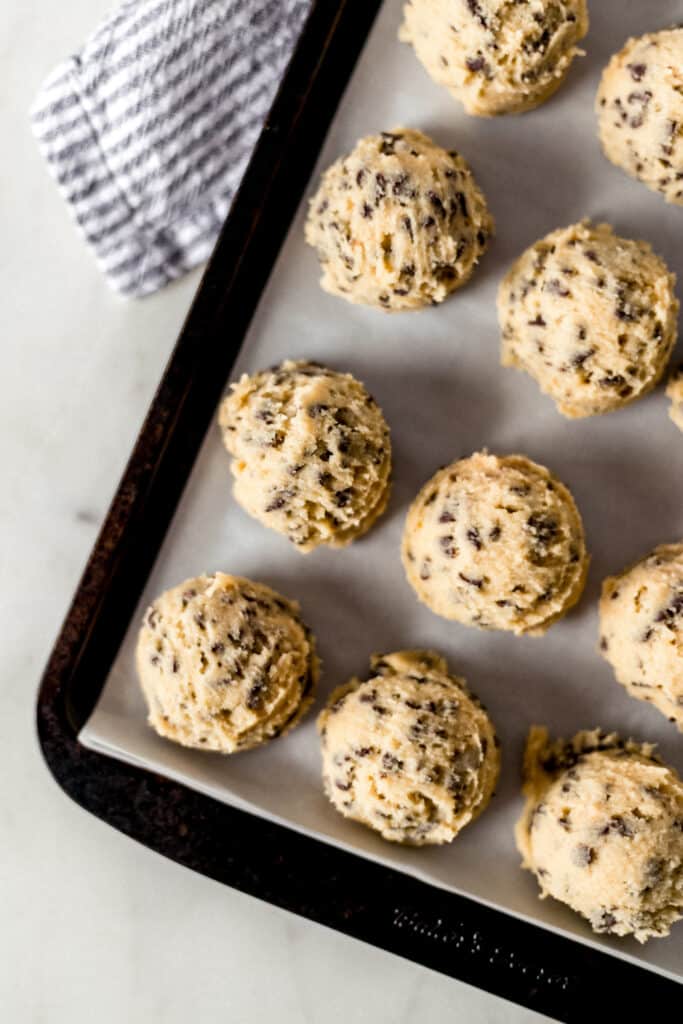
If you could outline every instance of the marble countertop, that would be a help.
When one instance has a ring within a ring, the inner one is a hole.
[[[60,58],[72,51],[111,4],[110,0],[27,0],[0,8],[4,142],[0,173],[3,368],[0,377],[0,434],[4,483],[0,496],[3,627],[0,732],[5,760],[0,779],[0,895],[4,924],[0,941],[0,995],[6,1020],[23,1024],[176,1022],[224,1019],[250,1023],[274,1017],[282,1024],[344,1021],[405,1022],[426,1019],[515,1024],[543,1018],[217,885],[147,851],[81,811],[59,791],[41,762],[33,727],[35,691],[39,675],[200,276],[197,272],[145,301],[125,302],[110,292],[96,269],[40,159],[28,127],[27,109],[43,77]]]

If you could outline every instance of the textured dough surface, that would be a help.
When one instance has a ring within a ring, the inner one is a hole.
[[[340,373],[311,362],[285,361],[281,366],[250,376],[244,375],[221,405],[219,417],[224,443],[233,457],[234,495],[243,508],[266,526],[288,537],[304,553],[322,544],[337,547],[347,544],[368,530],[385,508],[390,491],[391,449],[389,430],[380,408],[361,383],[351,375]]]
[[[387,840],[415,845],[446,843],[450,841],[489,804],[499,774],[499,747],[494,728],[482,704],[467,690],[464,680],[449,674],[445,660],[431,651],[402,651],[372,658],[370,679],[353,679],[332,694],[317,723],[321,734],[324,786],[327,795],[339,813],[376,830]]]
[[[444,150],[419,131],[401,128],[361,139],[349,155],[338,160],[324,174],[318,191],[311,201],[305,232],[307,242],[315,248],[323,268],[321,283],[324,290],[352,301],[391,311],[412,310],[439,303],[468,280],[487,245],[494,226],[484,198],[465,160],[457,152]]]
[[[683,543],[658,546],[643,559],[619,575],[607,578],[603,584],[600,610],[601,652],[613,667],[617,680],[624,685],[630,695],[653,704],[683,731]]]
[[[147,610],[138,640],[136,658],[139,678],[148,707],[150,724],[161,736],[189,747],[228,753],[258,746],[292,728],[309,707],[318,676],[318,664],[313,636],[300,618],[298,605],[260,583],[220,573],[193,578],[161,594]]]
[[[630,403],[653,388],[663,373],[676,340],[678,305],[674,292],[675,278],[646,242],[618,238],[609,225],[583,222],[553,232],[526,250],[503,279],[498,293],[498,309],[502,335],[502,364],[527,371],[545,392],[554,399],[560,412],[569,417],[583,417],[611,411]]]
[[[516,827],[516,839],[524,867],[535,874],[543,897],[552,896],[588,919],[594,932],[633,936],[642,943],[651,937],[668,935],[671,925],[683,915],[683,784],[677,774],[655,757],[652,745],[620,741],[618,737],[597,730],[582,732],[569,741],[550,742],[546,728],[531,728],[524,758],[525,809]]]
[[[667,386],[667,395],[671,401],[669,416],[678,428],[683,432],[683,363],[673,371]]]
[[[461,101],[467,113],[482,116],[521,112],[537,106],[550,97],[562,83],[578,50],[576,45],[588,31],[588,14],[585,0],[411,0],[404,9],[404,22],[399,33],[400,40],[411,43],[418,57],[433,80],[449,89],[455,99]]]
[[[610,161],[652,189],[663,194],[667,201],[683,205],[683,28],[673,28],[629,40],[621,51],[613,57],[603,73],[596,102],[600,140],[605,154]]]
[[[441,470],[422,488],[409,510],[404,533],[402,555],[406,574],[419,599],[442,617],[482,628],[510,630],[516,634],[541,634],[578,601],[584,585],[588,564],[581,518],[569,490],[545,468],[520,455],[500,457],[483,452],[455,462]]]

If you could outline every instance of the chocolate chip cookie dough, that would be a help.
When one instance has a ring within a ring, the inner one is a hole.
[[[605,579],[600,604],[600,649],[613,668],[617,679],[626,688],[630,695],[653,704],[683,731],[683,542],[660,546],[621,574]]]
[[[603,74],[596,101],[600,140],[605,154],[610,161],[652,189],[661,193],[669,203],[683,204],[683,28],[673,28],[629,40],[621,51],[612,58]]]
[[[147,610],[139,636],[136,655],[138,675],[148,707],[150,725],[162,736],[188,747],[228,753],[256,747],[294,727],[310,705],[317,680],[319,664],[312,635],[301,619],[298,606],[264,585],[220,572],[188,580],[160,595]]]
[[[554,401],[562,415],[575,418],[609,412],[636,400],[654,387],[663,373],[676,340],[678,303],[674,293],[675,277],[647,243],[617,237],[609,225],[583,222],[555,231],[526,250],[503,279],[498,293],[498,311],[502,334],[502,365],[525,370]]]
[[[579,600],[589,564],[581,518],[569,490],[545,468],[518,454],[501,457],[481,452],[443,468],[422,488],[409,510],[403,538],[402,556],[406,574],[420,601],[445,618],[481,628],[509,630],[516,634],[541,635]]]
[[[566,904],[587,919],[595,932],[620,936],[633,935],[639,941],[668,935],[671,925],[683,915],[683,784],[675,771],[660,762],[651,745],[625,741],[597,730],[581,732],[571,740],[550,742],[546,728],[535,727],[530,730],[524,760],[524,786],[526,806],[516,828],[516,841],[525,867],[536,875],[542,898],[550,896]]]
[[[367,531],[384,511],[390,491],[391,449],[389,430],[380,408],[359,381],[349,374],[340,373],[311,362],[286,361],[279,366],[250,376],[244,375],[221,405],[219,417],[224,443],[231,455],[235,497],[248,513],[273,530],[285,535],[303,553],[321,545],[343,547]]]
[[[465,160],[457,152],[444,150],[419,131],[399,128],[361,139],[349,155],[338,160],[324,174],[318,191],[311,201],[305,232],[307,242],[316,249],[323,269],[322,288],[349,301],[392,311],[412,310],[439,303],[469,280],[495,228],[484,198]]]
[[[683,363],[673,371],[669,380],[666,393],[671,401],[669,413],[670,418],[679,429],[683,432]]]
[[[464,680],[449,674],[445,660],[433,652],[407,650],[372,658],[369,680],[354,679],[335,691],[317,721],[321,736],[324,786],[327,795],[339,813],[378,831],[386,840],[415,845],[448,843],[488,805],[498,777],[500,757],[494,727],[480,702],[467,689]]]
[[[536,107],[550,97],[562,83],[575,56],[580,53],[576,44],[587,34],[589,21],[585,0],[424,0],[411,0],[404,9],[404,22],[398,35],[401,40],[412,44],[418,57],[433,80],[449,89],[455,99],[461,101],[467,113],[482,116],[521,112]]]

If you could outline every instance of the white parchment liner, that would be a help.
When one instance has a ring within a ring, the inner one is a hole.
[[[84,745],[166,775],[215,797],[530,920],[679,978],[683,976],[683,923],[667,938],[646,944],[593,936],[585,923],[557,902],[538,900],[535,880],[520,869],[511,829],[520,809],[519,768],[523,740],[530,723],[542,723],[561,736],[597,725],[658,743],[663,757],[683,771],[683,738],[657,711],[628,697],[597,653],[597,598],[601,580],[658,544],[683,537],[683,437],[668,419],[662,389],[626,410],[578,422],[564,421],[527,375],[500,368],[494,294],[502,274],[523,248],[550,230],[587,216],[610,221],[620,234],[648,239],[683,281],[683,213],[606,163],[596,139],[593,101],[601,69],[628,36],[681,21],[681,3],[661,0],[655,5],[632,0],[593,0],[586,52],[555,99],[533,113],[489,121],[468,118],[446,92],[433,85],[409,48],[396,40],[401,4],[387,0],[328,136],[316,174],[364,134],[401,125],[418,127],[468,158],[497,218],[497,237],[470,285],[438,308],[392,316],[352,306],[319,291],[317,258],[303,243],[303,204],[290,232],[246,341],[237,372],[268,366],[285,358],[310,357],[356,374],[377,398],[392,428],[395,457],[394,493],[388,512],[367,538],[344,551],[302,555],[251,519],[232,501],[228,459],[215,426],[210,430],[138,610],[96,709],[80,735]],[[370,654],[408,646],[435,647],[489,707],[503,743],[503,769],[498,793],[486,813],[450,847],[402,850],[338,816],[322,795],[318,746],[313,713],[294,733],[264,749],[229,757],[188,751],[158,739],[147,725],[132,658],[142,610],[158,592],[193,575],[217,569],[249,576],[298,599],[317,637],[325,668],[316,711],[328,692],[351,674],[365,672]],[[408,503],[437,466],[486,446],[494,452],[523,452],[551,468],[571,488],[582,511],[593,561],[585,595],[578,609],[540,640],[481,632],[442,621],[416,602],[399,565],[399,543]]]

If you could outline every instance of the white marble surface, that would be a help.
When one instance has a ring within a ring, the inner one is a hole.
[[[472,1024],[542,1020],[538,1016],[279,911],[194,875],[138,846],[79,810],[57,789],[41,762],[34,734],[33,709],[37,679],[198,280],[197,273],[145,302],[125,303],[107,291],[37,155],[25,114],[43,75],[79,41],[111,5],[109,0],[24,0],[0,5],[0,118],[4,131],[0,166],[0,332],[3,360],[0,374],[1,542],[0,742],[4,756],[0,782],[0,998],[3,1019],[18,1024],[104,1024],[228,1020],[250,1024],[274,1017],[282,1024],[345,1021],[399,1022],[452,1019]]]

